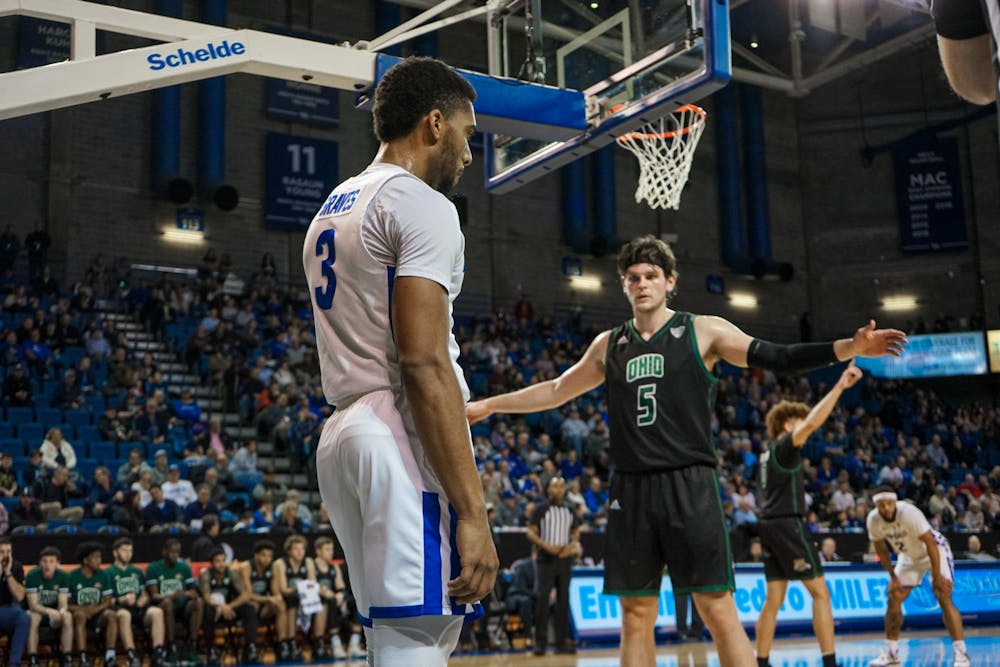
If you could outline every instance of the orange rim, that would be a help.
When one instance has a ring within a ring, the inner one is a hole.
[[[692,130],[694,126],[700,122],[704,122],[707,117],[707,113],[701,108],[693,104],[686,104],[676,109],[671,113],[678,114],[689,112],[695,113],[694,119],[691,124],[677,130],[659,133],[630,132],[620,136],[615,141],[620,142],[630,139],[640,140],[663,139],[667,139],[688,134]],[[611,110],[616,111],[625,105],[618,105]]]

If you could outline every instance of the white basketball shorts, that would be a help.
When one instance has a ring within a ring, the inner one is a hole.
[[[387,390],[370,393],[335,413],[324,425],[317,452],[317,471],[320,491],[339,542],[343,545],[361,622],[369,628],[375,620],[430,615],[482,615],[482,605],[458,605],[448,596],[447,583],[461,572],[455,541],[456,517],[419,443],[405,402]]]
[[[905,554],[901,554],[894,569],[898,579],[903,586],[911,588],[919,586],[925,575],[931,570],[931,561],[929,556],[916,560],[912,559]],[[954,581],[954,560],[950,546],[945,537],[935,535],[938,550],[940,563],[940,574],[950,581]]]

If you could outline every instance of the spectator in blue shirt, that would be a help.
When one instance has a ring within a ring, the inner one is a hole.
[[[217,505],[211,499],[211,488],[204,484],[199,486],[197,492],[198,496],[196,500],[188,505],[184,511],[184,520],[189,526],[193,520],[200,520],[207,514],[213,514],[218,515],[220,511]]]
[[[99,466],[95,471],[93,478],[94,482],[89,491],[85,504],[86,509],[90,517],[111,519],[115,506],[124,501],[124,489],[112,480],[109,469],[104,466]]]
[[[153,532],[157,532],[168,526],[180,523],[183,519],[183,513],[177,504],[173,501],[164,497],[162,487],[158,484],[153,484],[150,488],[151,500],[142,511],[143,524]]]
[[[587,508],[592,514],[596,514],[604,508],[608,501],[609,496],[608,491],[604,490],[601,479],[594,475],[590,480],[590,484],[588,490],[583,494]]]
[[[581,463],[578,459],[576,450],[570,449],[566,454],[561,464],[561,473],[563,478],[567,481],[579,478],[583,473],[583,468]]]
[[[181,396],[180,400],[174,401],[171,406],[175,416],[192,425],[201,421],[201,407],[193,400],[190,390],[186,389],[181,392]]]

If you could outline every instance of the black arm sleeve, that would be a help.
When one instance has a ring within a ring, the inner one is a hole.
[[[989,30],[983,13],[984,9],[979,0],[933,0],[931,4],[931,13],[935,21],[937,34],[947,39],[960,40],[973,38],[986,34]]]
[[[772,343],[758,339],[753,339],[747,354],[748,367],[759,368],[782,373],[797,373],[834,364],[840,361],[834,352],[833,343],[818,343],[782,345]]]

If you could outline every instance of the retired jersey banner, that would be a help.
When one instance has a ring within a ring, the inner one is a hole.
[[[908,253],[951,251],[966,249],[968,245],[964,214],[959,153],[956,139],[947,137],[938,139],[900,143],[893,150],[897,204],[900,227],[902,251]]]
[[[888,575],[880,566],[858,564],[829,564],[824,566],[837,631],[882,628],[887,602]],[[570,587],[571,620],[576,637],[596,641],[619,641],[622,614],[618,596],[603,595],[603,570],[578,568],[573,571]],[[956,562],[953,599],[967,623],[993,623],[1000,620],[1000,563]],[[756,622],[766,596],[766,582],[762,566],[746,564],[735,567],[735,601],[741,622],[751,629]],[[812,598],[801,582],[791,581],[777,620],[778,633],[812,628]],[[920,586],[914,590],[904,604],[905,623],[909,626],[941,626],[941,610],[933,593],[929,576],[925,576]],[[660,634],[673,632],[677,625],[670,577],[664,576],[661,583],[656,631]]]
[[[338,156],[337,143],[318,139],[273,133],[267,135],[266,155],[266,196],[265,219],[267,228],[294,231],[305,231],[330,192],[339,183]]]
[[[16,65],[18,69],[24,69],[46,65],[67,60],[70,56],[71,28],[69,23],[51,21],[22,15],[19,19],[19,39]]]

